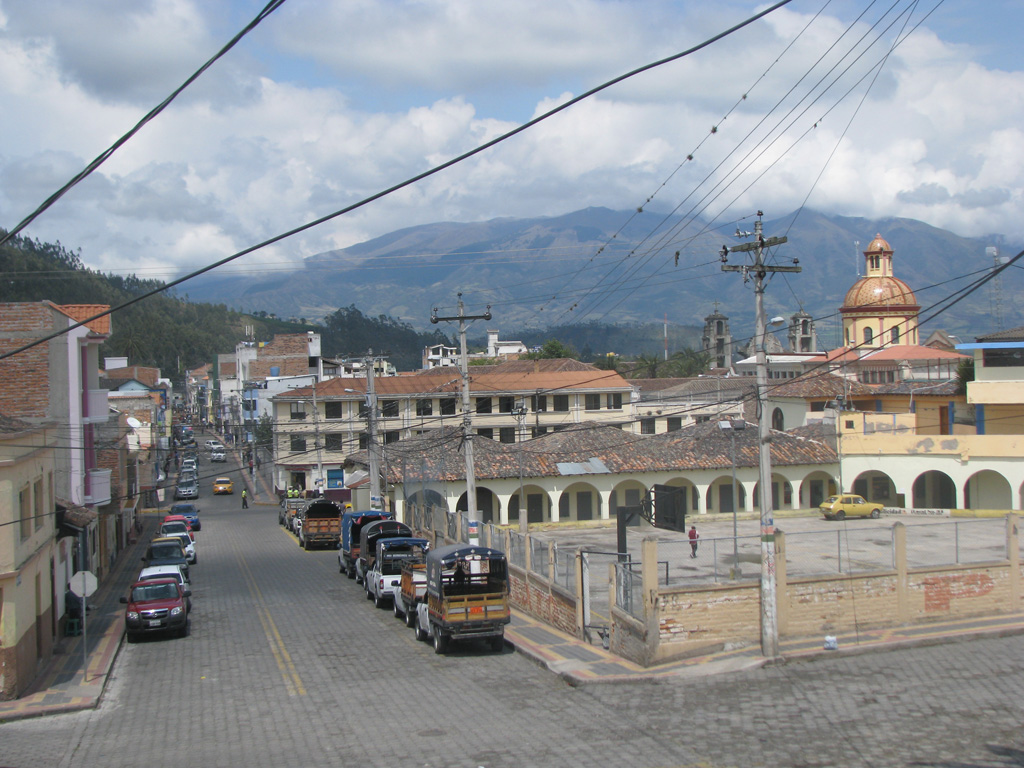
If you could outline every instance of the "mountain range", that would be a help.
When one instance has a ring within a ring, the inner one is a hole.
[[[623,325],[667,322],[674,326],[703,326],[703,318],[716,309],[731,318],[734,337],[753,328],[753,283],[721,269],[720,248],[746,242],[753,218],[721,227],[654,212],[590,208],[558,216],[519,219],[503,218],[474,223],[444,222],[405,228],[348,248],[312,255],[294,272],[269,276],[208,273],[187,283],[188,299],[221,303],[245,312],[261,311],[315,322],[341,307],[354,305],[369,316],[388,315],[419,329],[428,329],[432,306],[442,306],[441,315],[451,315],[460,290],[472,315],[490,303],[493,317],[487,326],[501,329],[503,338],[530,335],[549,327],[598,322]],[[1024,285],[1020,270],[1013,266],[999,277],[943,310],[955,295],[994,267],[989,246],[999,246],[1004,258],[1019,250],[1002,244],[999,237],[969,238],[914,220],[895,218],[873,220],[829,215],[805,210],[763,223],[765,237],[786,235],[788,242],[771,249],[771,262],[800,265],[800,274],[776,274],[766,288],[765,303],[767,314],[788,316],[803,308],[815,318],[820,344],[827,349],[840,344],[838,310],[848,289],[864,271],[863,251],[878,233],[894,247],[894,274],[910,285],[922,307],[922,338],[937,327],[963,338],[1024,324],[1024,316],[1014,299]],[[746,253],[729,254],[729,264],[744,264]]]

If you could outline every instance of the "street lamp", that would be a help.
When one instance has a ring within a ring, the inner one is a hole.
[[[728,432],[730,437],[731,447],[733,502],[733,526],[734,548],[734,562],[732,578],[739,578],[740,572],[738,553],[737,512],[739,501],[739,496],[736,470],[735,433],[746,428],[746,423],[744,419],[734,420],[719,420],[718,425],[721,431]]]
[[[519,438],[518,443],[519,475],[520,486],[519,493],[519,528],[521,533],[528,533],[528,512],[526,506],[524,495],[523,464],[523,445],[525,434],[523,427],[528,411],[525,404],[520,404],[512,410],[512,414],[516,419],[518,423]]]

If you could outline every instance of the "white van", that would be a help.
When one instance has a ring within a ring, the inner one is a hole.
[[[136,581],[138,582],[164,578],[173,578],[177,580],[181,586],[186,596],[187,610],[191,611],[191,586],[180,565],[159,565],[146,567],[141,570]]]

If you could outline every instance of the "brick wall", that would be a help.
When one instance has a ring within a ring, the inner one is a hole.
[[[42,344],[0,361],[0,414],[30,418],[45,417],[49,400],[49,344]],[[54,330],[54,314],[52,309],[41,303],[0,303],[0,351],[5,352],[22,346]]]
[[[509,565],[510,599],[512,606],[523,611],[570,635],[577,636],[578,632],[576,624],[576,606],[575,599],[556,590],[545,580]]]

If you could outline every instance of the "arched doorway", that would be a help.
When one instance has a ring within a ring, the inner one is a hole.
[[[949,476],[939,470],[932,470],[919,475],[915,480],[913,486],[913,508],[922,508],[953,509],[956,505],[957,494],[955,484]]]
[[[548,493],[539,486],[527,484],[523,488],[523,492],[526,502],[527,520],[531,523],[551,522],[551,502]],[[510,499],[508,510],[508,521],[510,525],[519,522],[519,514],[521,507],[518,490]]]
[[[964,485],[964,509],[973,509],[1008,510],[1012,509],[1012,490],[1008,481],[999,473],[993,470],[982,470],[970,477]]]
[[[772,429],[778,431],[784,431],[785,429],[784,422],[784,415],[781,408],[775,407],[772,413]]]
[[[500,506],[494,493],[488,489],[479,486],[476,488],[477,504],[477,509],[480,521],[486,523],[499,523],[497,514]],[[468,510],[466,493],[464,492],[459,498],[456,507],[457,511],[465,512]]]
[[[834,478],[826,472],[814,471],[802,481],[799,494],[800,506],[812,509],[816,508],[828,497],[839,492]]]
[[[886,473],[876,470],[869,470],[858,475],[851,485],[852,492],[863,497],[868,501],[877,502],[889,507],[901,507],[905,505],[905,500],[898,498],[894,482]]]
[[[597,488],[589,483],[583,482],[576,482],[564,489],[558,498],[559,520],[576,521],[596,520],[601,518],[601,497]]]
[[[617,517],[619,507],[635,507],[641,504],[647,491],[647,487],[638,481],[630,479],[622,482],[615,487],[611,494],[609,506],[611,517]],[[641,518],[637,517],[630,523],[638,526]]]
[[[792,486],[788,479],[778,474],[772,474],[772,508],[776,510],[787,508],[792,508],[793,501]],[[753,498],[754,507],[760,507],[760,482],[755,487]]]

